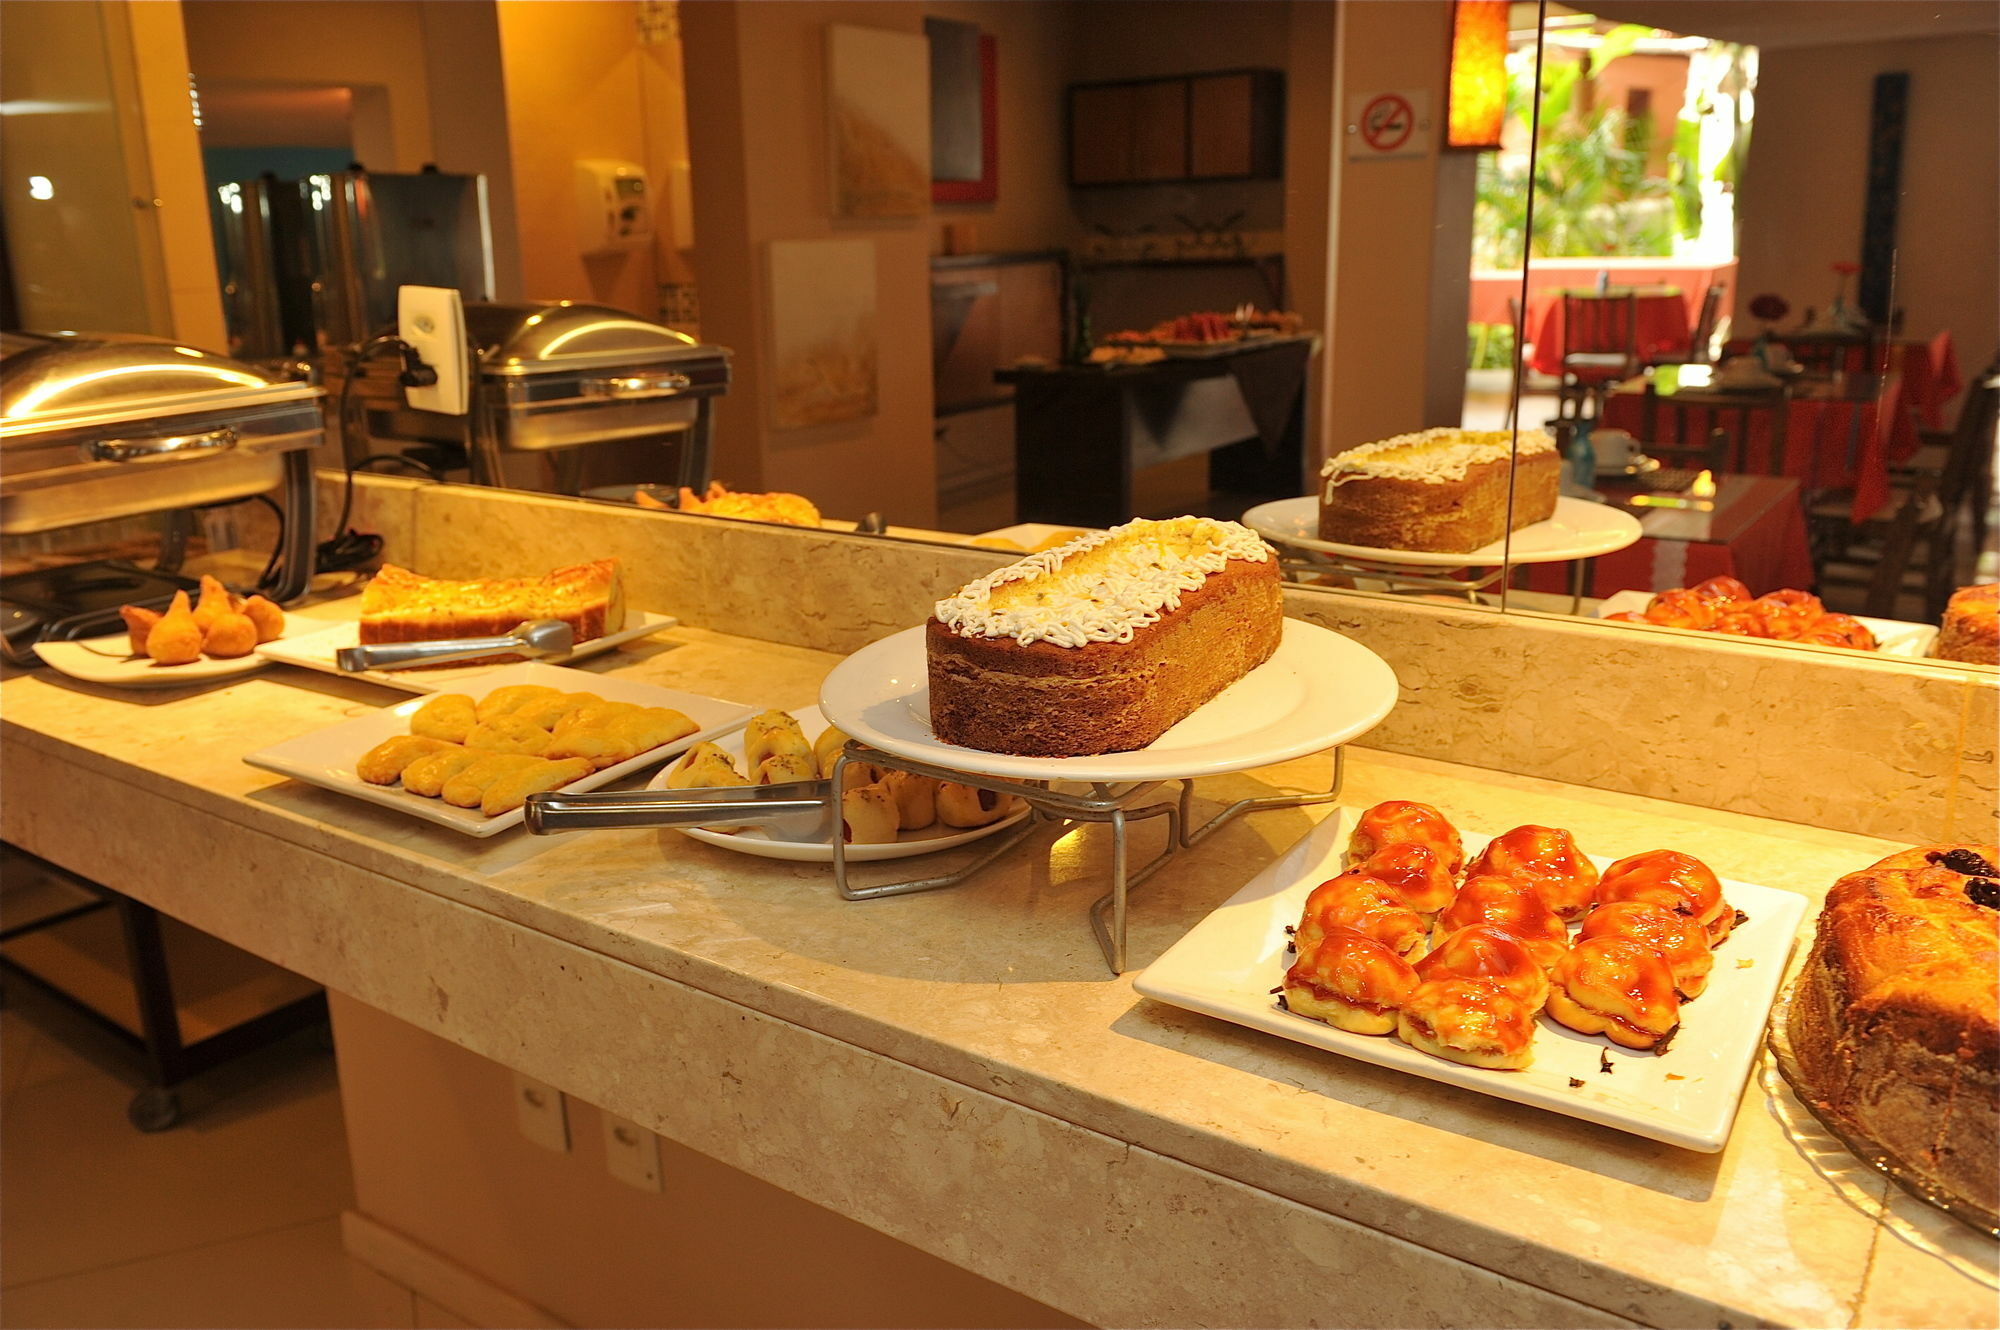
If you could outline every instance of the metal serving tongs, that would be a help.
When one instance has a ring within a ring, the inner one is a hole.
[[[770,830],[776,839],[807,840],[827,835],[833,814],[832,783],[826,780],[757,786],[573,793],[558,791],[530,794],[525,805],[525,825],[532,834],[543,835],[576,830],[693,827],[713,828],[762,826]]]
[[[343,672],[359,672],[373,669],[392,670],[448,663],[498,654],[512,654],[531,659],[569,656],[576,642],[571,625],[557,620],[526,621],[504,636],[365,645],[338,649],[335,653],[336,664]]]

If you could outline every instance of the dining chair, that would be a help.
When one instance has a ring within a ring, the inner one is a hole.
[[[1760,415],[1767,417],[1761,473],[1776,476],[1784,474],[1790,397],[1783,387],[1753,392],[1707,393],[1697,396],[1662,394],[1648,381],[1642,407],[1642,445],[1648,454],[1664,457],[1707,451],[1718,433],[1730,443],[1722,461],[1711,469],[1758,473],[1758,459],[1752,455],[1756,445],[1756,421]]]
[[[1714,360],[1712,345],[1721,300],[1726,288],[1726,282],[1712,281],[1705,291],[1694,328],[1685,351],[1659,353],[1648,357],[1648,364],[1711,364]]]
[[[1611,385],[1638,372],[1636,293],[1630,288],[1597,294],[1569,291],[1562,292],[1562,333],[1561,380],[1558,390],[1558,415],[1583,416],[1588,405],[1590,419],[1601,415],[1603,400]]]

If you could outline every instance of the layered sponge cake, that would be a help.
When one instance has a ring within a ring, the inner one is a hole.
[[[1544,431],[1474,431],[1440,428],[1394,437],[1339,453],[1323,465],[1319,534],[1322,540],[1358,546],[1428,552],[1471,552],[1501,539],[1509,529],[1509,486],[1513,484],[1512,530],[1552,517],[1560,483],[1560,462],[1552,439]]]
[[[971,583],[937,605],[926,635],[932,729],[944,741],[987,751],[1034,756],[1070,756],[1125,751],[1145,746],[1271,655],[1282,633],[1279,568],[1270,546],[1239,524],[1187,517],[1162,521],[1139,520],[1035,554]]]

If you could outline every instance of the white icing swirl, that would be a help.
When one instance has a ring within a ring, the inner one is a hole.
[[[935,606],[936,617],[961,637],[1011,638],[1024,645],[1040,640],[1071,648],[1095,642],[1129,642],[1136,632],[1177,609],[1183,594],[1197,588],[1234,558],[1252,562],[1269,561],[1273,552],[1255,533],[1238,523],[1184,517],[1163,521],[1140,519],[1027,557],[968,584]]]
[[[1472,465],[1508,457],[1514,452],[1515,431],[1470,431],[1454,428],[1435,428],[1359,446],[1327,459],[1320,470],[1332,487],[1367,478],[1407,479],[1435,485],[1462,480]],[[1554,441],[1542,430],[1525,430],[1517,432],[1520,457],[1554,451]]]

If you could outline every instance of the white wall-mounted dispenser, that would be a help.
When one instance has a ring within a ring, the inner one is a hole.
[[[576,163],[576,191],[580,252],[586,257],[609,255],[643,247],[652,240],[655,229],[655,205],[647,172],[635,163],[606,159],[584,159]]]

